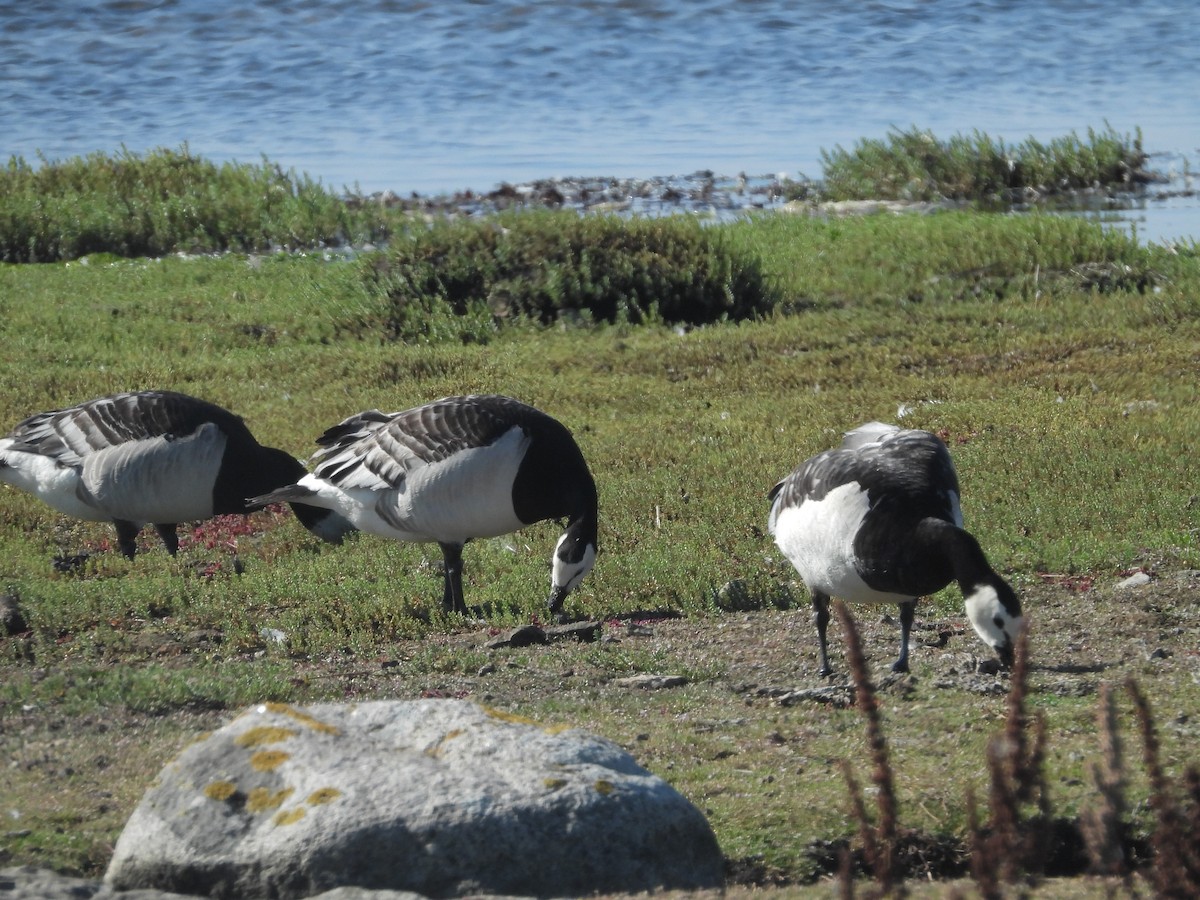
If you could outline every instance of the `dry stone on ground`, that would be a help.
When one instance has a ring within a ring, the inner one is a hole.
[[[109,890],[146,888],[215,896],[305,898],[342,886],[409,891],[437,898],[482,893],[531,896],[576,896],[602,892],[717,888],[723,883],[723,856],[703,815],[664,781],[648,773],[615,743],[572,729],[550,728],[466,701],[424,700],[298,707],[269,703],[246,710],[230,723],[188,747],[162,771],[129,820],[119,840],[106,877]]]

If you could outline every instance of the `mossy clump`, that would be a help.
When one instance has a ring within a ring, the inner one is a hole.
[[[446,222],[394,241],[389,251],[367,261],[365,272],[370,289],[381,299],[376,321],[363,324],[380,327],[390,339],[421,342],[450,338],[483,342],[503,323],[663,322],[695,325],[756,318],[770,311],[776,302],[755,256],[736,251],[721,232],[690,218],[634,220],[560,212],[530,212],[483,221]]]

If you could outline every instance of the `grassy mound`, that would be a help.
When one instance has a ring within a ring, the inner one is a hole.
[[[175,252],[253,251],[273,247],[304,247],[344,239],[349,225],[345,205],[316,182],[263,160],[262,165],[217,164],[191,154],[186,146],[179,150],[158,150],[142,156],[125,151],[112,156],[100,153],[36,167],[14,156],[0,175],[0,260],[7,262],[41,262],[76,258],[99,251],[128,257],[159,256]]]
[[[822,151],[825,196],[830,200],[880,199],[926,201],[945,199],[1010,203],[1036,196],[1054,195],[1099,187],[1129,190],[1149,176],[1142,170],[1148,156],[1143,152],[1141,134],[1120,136],[1110,128],[1098,132],[1090,128],[1086,142],[1073,133],[1046,143],[1030,138],[1015,146],[978,131],[941,141],[928,131],[914,127],[907,131],[893,130],[886,140],[864,139],[851,152],[838,147],[833,151]]]
[[[419,342],[453,334],[465,340],[486,340],[498,322],[521,320],[545,325],[563,320],[643,323],[650,321],[696,325],[750,319],[766,314],[776,303],[754,254],[734,249],[721,231],[704,227],[691,218],[622,221],[613,217],[581,217],[573,213],[532,212],[493,220],[444,223],[394,241],[390,251],[368,263],[369,280],[382,302],[379,324],[390,338]]]

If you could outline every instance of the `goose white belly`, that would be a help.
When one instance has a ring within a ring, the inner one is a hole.
[[[9,449],[14,441],[4,438],[0,443],[0,457],[6,463],[0,467],[0,480],[31,494],[61,513],[87,521],[107,521],[111,518],[95,506],[88,503],[80,493],[81,479],[79,469],[61,465],[51,458],[37,454]]]
[[[831,490],[820,500],[808,499],[798,506],[790,506],[778,512],[773,521],[773,531],[777,545],[794,566],[810,591],[818,591],[833,597],[856,603],[893,603],[914,599],[910,596],[878,591],[867,585],[858,572],[858,559],[854,551],[855,538],[869,510],[869,496],[857,482],[849,482]]]
[[[334,489],[339,495],[336,509],[363,531],[398,540],[462,543],[471,538],[496,536],[516,531],[528,524],[518,518],[513,505],[512,487],[530,441],[521,428],[515,427],[489,446],[464,450],[443,461],[425,464],[409,470],[400,487],[383,490],[362,488]],[[300,484],[318,488],[318,494],[328,496],[329,485],[306,477]]]
[[[213,513],[213,488],[220,470],[226,439],[217,426],[209,422],[187,437],[168,440],[160,437],[125,443],[91,453],[83,461],[81,487],[109,517],[139,523],[175,523],[207,518]]]

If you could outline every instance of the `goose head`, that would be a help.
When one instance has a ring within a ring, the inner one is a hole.
[[[999,575],[975,585],[965,596],[965,608],[972,626],[981,640],[991,646],[1006,667],[1012,667],[1017,639],[1024,621],[1020,602],[1012,588]]]
[[[552,559],[551,572],[551,591],[548,603],[551,613],[558,614],[567,595],[580,584],[593,567],[597,555],[596,528],[594,520],[589,525],[586,519],[579,519],[572,523],[557,542]]]

